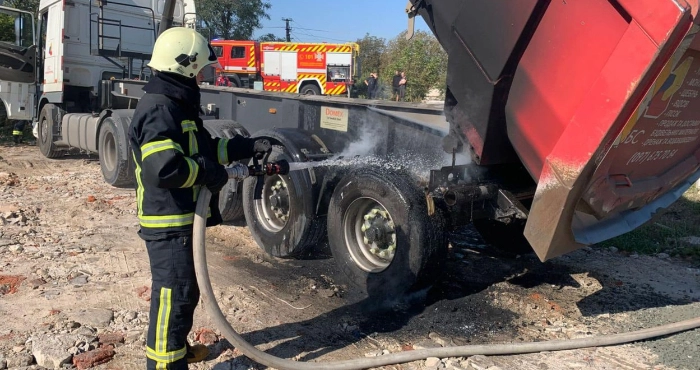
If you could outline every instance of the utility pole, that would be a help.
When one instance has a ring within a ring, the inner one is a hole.
[[[291,41],[291,34],[290,21],[292,21],[292,19],[290,18],[282,18],[282,20],[286,22],[286,28],[285,26],[286,32],[286,41],[289,42]]]

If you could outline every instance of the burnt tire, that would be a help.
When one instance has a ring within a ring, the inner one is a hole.
[[[257,244],[268,254],[280,258],[298,258],[324,241],[326,224],[325,217],[316,216],[316,209],[318,198],[318,184],[323,176],[321,171],[313,170],[293,171],[286,175],[265,176],[262,199],[254,199],[254,195],[257,178],[249,178],[244,181],[243,188],[244,210],[248,228]],[[297,162],[305,159],[305,152],[315,153],[318,149],[319,143],[313,140],[309,134],[295,129],[273,129],[255,133],[252,137],[265,136],[276,138],[284,144],[284,148],[275,146],[268,161],[284,159],[290,162]],[[315,181],[311,181],[313,172]]]
[[[236,222],[244,219],[243,200],[243,185],[241,181],[229,180],[219,193],[219,201],[218,205],[222,218],[224,222]],[[212,137],[217,137],[230,139],[237,135],[246,137],[250,137],[249,133],[243,126],[236,122],[231,120],[206,120],[202,123]],[[247,163],[249,159],[242,159],[240,163]]]
[[[438,208],[433,215],[429,216],[425,194],[405,172],[376,167],[366,167],[349,172],[337,185],[331,198],[328,213],[328,236],[330,248],[337,266],[350,291],[359,293],[363,298],[367,297],[384,302],[400,298],[405,294],[431,285],[439,275],[447,254],[447,237],[444,229],[445,221]],[[379,210],[373,217],[374,209]]]
[[[107,183],[115,187],[122,188],[135,187],[135,166],[127,138],[124,130],[117,126],[118,124],[113,117],[106,117],[100,126],[98,142],[98,151],[101,171],[104,179]]]
[[[40,113],[38,124],[38,133],[37,146],[39,146],[40,152],[47,158],[57,158],[62,154],[58,147],[54,142],[57,131],[57,125],[61,123],[62,116],[60,108],[53,104],[44,104]]]
[[[305,95],[321,95],[321,91],[319,87],[315,84],[313,83],[308,83],[301,87],[300,92],[300,94]]]
[[[509,254],[526,254],[534,252],[524,235],[525,220],[515,220],[508,224],[492,220],[473,220],[474,227],[479,233],[484,241],[488,244],[500,250]]]

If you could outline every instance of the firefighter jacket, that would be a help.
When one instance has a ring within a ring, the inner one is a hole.
[[[203,126],[203,121],[199,118],[200,94],[195,79],[188,79],[172,74],[158,73],[144,87],[145,94],[137,104],[129,130],[129,138],[135,164],[137,207],[141,238],[152,240],[173,235],[191,235],[197,198],[203,182],[204,172],[191,157],[197,153],[223,165],[253,156],[253,139],[237,136],[231,139],[213,138]],[[218,204],[218,194],[212,194],[206,226],[214,226],[222,222]]]

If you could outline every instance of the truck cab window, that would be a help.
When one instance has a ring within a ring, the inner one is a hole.
[[[241,46],[235,46],[237,47],[232,47],[231,54],[231,58],[237,59],[244,58],[245,58],[245,47]]]
[[[48,12],[43,12],[40,16],[39,46],[39,50],[42,50],[45,44],[46,44],[47,30],[48,16]]]
[[[214,51],[216,56],[218,57],[222,57],[223,55],[223,47],[221,46],[212,46],[212,47]]]
[[[28,47],[34,45],[33,20],[31,14],[27,13],[13,11],[8,9],[0,9],[0,41],[20,47]]]

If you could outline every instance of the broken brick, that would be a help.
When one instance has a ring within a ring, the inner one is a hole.
[[[115,332],[111,333],[105,333],[98,336],[99,343],[104,346],[111,345],[115,345],[120,343],[124,343],[125,338],[123,333],[118,332]]]
[[[18,275],[0,275],[0,295],[11,294],[16,293],[17,289],[21,282],[25,280],[26,278],[22,276]]]
[[[114,357],[115,353],[112,346],[108,346],[106,347],[100,348],[86,352],[73,356],[73,364],[80,370],[87,369],[93,367],[97,365],[103,364],[108,362]]]
[[[151,298],[151,290],[150,288],[146,286],[141,286],[143,287],[136,288],[135,291],[138,296],[142,299],[148,302],[150,302]]]
[[[217,343],[219,340],[218,336],[211,330],[206,328],[200,328],[195,333],[195,340],[200,343],[207,345],[211,345]]]
[[[91,203],[96,201],[96,197],[92,195],[89,195],[87,198],[87,202]]]

